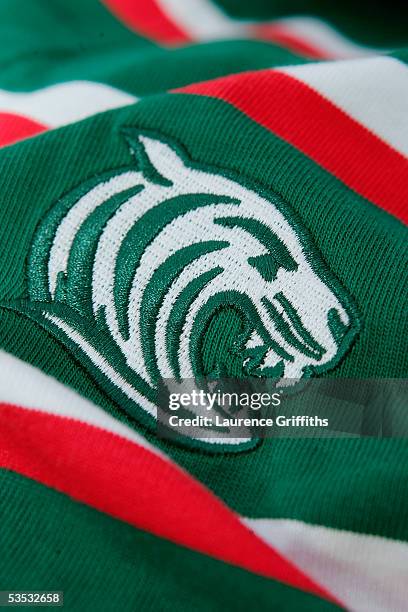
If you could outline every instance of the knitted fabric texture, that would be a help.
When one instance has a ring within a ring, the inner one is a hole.
[[[302,17],[293,2],[282,12],[279,3],[255,0],[251,3],[212,0],[80,1],[3,0],[1,5],[0,100],[0,590],[63,591],[67,610],[294,610],[405,611],[408,598],[407,445],[405,439],[296,437],[259,440],[216,439],[175,443],[156,434],[158,391],[161,380],[220,376],[261,380],[304,379],[405,379],[408,373],[407,326],[408,75],[405,30],[386,8],[373,10],[369,25],[362,7],[327,8],[318,16],[313,2]]]

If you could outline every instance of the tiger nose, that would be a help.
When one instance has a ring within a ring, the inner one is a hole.
[[[337,308],[331,308],[327,314],[327,321],[328,327],[338,347],[341,344],[350,329],[350,322],[347,324],[343,322],[340,312]]]

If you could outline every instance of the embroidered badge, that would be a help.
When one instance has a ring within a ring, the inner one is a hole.
[[[157,408],[157,389],[161,379],[185,379],[204,376],[304,378],[327,371],[338,363],[358,330],[357,319],[346,292],[324,264],[307,234],[281,199],[217,169],[195,166],[175,144],[132,128],[124,131],[134,159],[133,165],[108,172],[85,183],[54,205],[36,230],[28,262],[28,299],[17,308],[43,325],[69,348],[113,399],[138,421],[154,428]]]

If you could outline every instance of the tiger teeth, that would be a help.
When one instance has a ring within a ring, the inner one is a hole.
[[[266,354],[261,366],[260,365],[260,369],[269,368],[273,368],[279,364],[282,360],[276,353],[273,349],[269,349]]]
[[[247,349],[254,348],[258,347],[263,345],[263,341],[262,339],[256,330],[254,330],[247,342],[246,347]]]

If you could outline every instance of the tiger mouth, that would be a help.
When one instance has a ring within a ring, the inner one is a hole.
[[[322,346],[305,326],[299,314],[294,306],[282,292],[277,292],[271,300],[266,297],[262,297],[262,303],[275,326],[277,334],[273,337],[269,343],[265,343],[256,347],[246,348],[243,353],[243,359],[244,369],[247,375],[267,376],[281,379],[284,375],[286,362],[293,363],[296,359],[293,350],[309,358],[318,364],[327,353],[327,349]],[[339,348],[350,327],[343,323],[337,309],[331,308],[327,316],[327,324],[338,348]],[[277,361],[273,366],[267,365],[268,357],[271,353]]]

